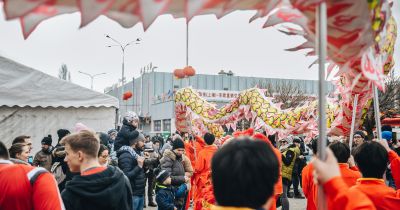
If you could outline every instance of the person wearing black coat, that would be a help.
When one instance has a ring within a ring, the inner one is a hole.
[[[123,120],[123,124],[121,128],[116,137],[114,145],[114,150],[117,151],[123,146],[129,146],[129,141],[135,139],[139,136],[139,132],[136,130],[139,122],[139,118],[135,112],[127,112]]]
[[[146,177],[145,178],[144,163],[145,160],[143,156],[144,141],[144,137],[140,139],[141,134],[138,138],[130,139],[129,142],[129,146],[123,146],[117,151],[118,161],[118,166],[128,178],[130,182],[131,188],[132,188],[133,210],[142,210],[144,206],[145,183]]]

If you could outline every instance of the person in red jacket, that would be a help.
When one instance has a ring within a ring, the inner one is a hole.
[[[339,142],[335,142],[335,143],[329,145],[329,147],[333,152],[338,162],[341,173],[341,175],[345,183],[350,187],[356,184],[357,183],[357,179],[361,178],[361,174],[360,173],[353,164],[353,161],[350,161],[351,165],[348,164],[349,160],[353,160],[352,159],[350,155],[350,149],[348,145],[344,143]]]
[[[313,173],[314,169],[311,163],[310,163],[304,167],[302,173],[302,187],[304,195],[307,199],[307,210],[317,210],[317,186],[314,182]],[[316,138],[312,140],[311,140],[310,144],[313,152],[314,157],[316,157],[317,153],[317,145],[318,139]]]
[[[400,189],[396,191],[394,189],[387,186],[383,178],[385,172],[389,161],[395,165],[395,168],[392,167],[392,171],[399,170],[396,165],[400,160],[397,154],[388,147],[386,141],[379,141],[379,143],[374,141],[365,142],[355,149],[354,154],[354,158],[357,165],[362,174],[362,178],[358,179],[357,185],[351,187],[365,193],[375,205],[378,210],[389,210],[398,209],[400,206]],[[393,178],[398,181],[400,177],[394,174]]]
[[[312,163],[315,170],[314,171],[316,177],[315,179],[317,183],[322,184],[326,198],[328,210],[353,210],[357,209],[370,210],[375,210],[376,208],[372,201],[360,190],[354,188],[349,188],[342,178],[341,175],[339,166],[337,161],[332,151],[328,148],[326,151],[326,160],[322,161],[316,158],[313,159]]]
[[[205,141],[207,145],[198,153],[195,165],[194,173],[197,178],[196,177],[197,182],[195,183],[196,187],[196,191],[194,200],[195,202],[195,210],[201,210],[202,208],[202,198],[204,197],[202,191],[203,193],[203,188],[205,188],[208,180],[208,174],[210,173],[211,169],[211,160],[214,154],[217,150],[218,149],[215,144],[214,146],[215,137],[214,135],[210,133],[206,133],[204,136],[204,141]]]
[[[9,157],[7,149],[4,144],[0,141],[0,187],[1,191],[0,196],[0,209],[5,210],[24,210],[28,209],[39,210],[59,210],[64,209],[64,206],[60,196],[57,184],[52,174],[50,174],[45,168],[36,167],[20,164],[12,164],[9,160],[8,162]]]

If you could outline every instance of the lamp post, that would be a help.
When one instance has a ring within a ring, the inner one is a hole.
[[[101,73],[95,74],[93,75],[85,72],[79,71],[78,70],[79,73],[89,76],[91,79],[91,88],[93,91],[93,81],[96,76],[98,76],[106,74],[107,73]]]
[[[124,65],[125,59],[125,51],[128,46],[135,44],[140,44],[141,39],[139,38],[136,39],[136,40],[129,42],[125,44],[121,44],[121,42],[120,42],[108,35],[106,35],[106,39],[107,38],[111,40],[116,44],[112,45],[108,45],[107,47],[111,48],[112,47],[120,47],[120,48],[122,52],[122,67],[121,84],[122,94],[124,93],[125,75]],[[127,105],[125,108],[125,111],[127,111]]]

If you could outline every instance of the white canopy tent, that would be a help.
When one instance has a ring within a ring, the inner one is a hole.
[[[57,130],[61,128],[72,131],[76,123],[80,122],[92,129],[96,131],[106,131],[115,127],[116,117],[116,113],[119,103],[117,99],[111,96],[100,93],[51,76],[8,59],[0,56],[0,138],[8,147],[16,136],[23,135],[31,136],[33,141],[34,152],[40,150],[41,144],[41,139],[49,134],[53,136],[53,146],[58,142]]]

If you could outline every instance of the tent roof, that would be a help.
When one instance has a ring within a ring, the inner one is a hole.
[[[10,107],[15,106],[23,107],[27,106],[32,107],[66,107],[64,108],[73,107],[119,107],[119,103],[117,98],[91,90],[69,82],[59,79],[6,58],[0,56],[0,106],[6,106]]]

